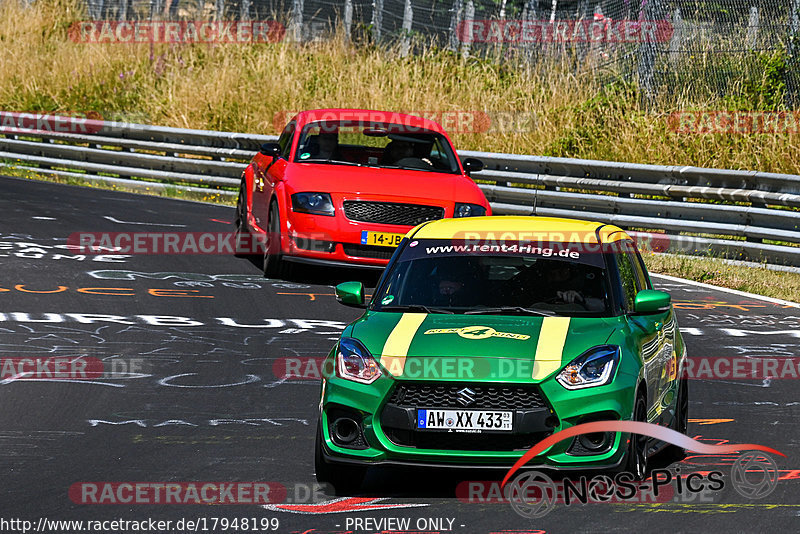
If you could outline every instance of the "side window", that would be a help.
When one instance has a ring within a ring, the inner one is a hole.
[[[281,149],[280,158],[288,159],[290,154],[292,138],[295,130],[295,122],[290,122],[285,128],[281,134],[279,138],[278,143]]]
[[[633,249],[627,254],[632,264],[635,276],[637,281],[638,290],[651,289],[648,276],[647,276],[643,261],[637,250]]]
[[[626,311],[632,311],[634,308],[635,296],[638,291],[636,283],[636,277],[631,263],[629,260],[629,254],[622,252],[614,254],[618,269],[622,286],[623,296],[623,305]]]

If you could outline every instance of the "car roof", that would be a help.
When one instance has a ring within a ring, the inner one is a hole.
[[[399,124],[413,128],[427,129],[439,133],[444,133],[442,127],[434,121],[421,117],[390,111],[369,110],[361,109],[328,108],[302,111],[295,116],[299,128],[310,122],[337,120],[346,120],[361,121],[366,125],[370,123],[379,122]]]
[[[442,219],[421,224],[410,232],[414,238],[425,239],[475,239],[479,240],[528,241],[576,242],[600,244],[632,239],[625,231],[616,226],[605,223],[574,219],[532,216],[492,216],[488,217],[475,217]]]

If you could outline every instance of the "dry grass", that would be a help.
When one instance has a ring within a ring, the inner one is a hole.
[[[800,273],[776,271],[767,269],[727,263],[718,259],[656,254],[643,255],[650,272],[664,274],[762,295],[800,303]]]
[[[517,68],[477,59],[464,60],[446,51],[430,50],[420,55],[402,59],[395,51],[364,45],[348,45],[337,39],[303,45],[289,43],[248,45],[84,44],[68,40],[69,24],[86,17],[72,0],[42,0],[25,9],[12,0],[0,4],[0,72],[0,109],[22,111],[98,112],[102,115],[162,125],[274,134],[273,116],[280,111],[327,107],[373,108],[396,111],[501,111],[536,115],[534,127],[525,132],[455,133],[457,148],[651,163],[691,165],[800,173],[800,144],[796,135],[692,136],[668,132],[665,112],[684,108],[701,109],[724,107],[721,102],[685,101],[657,115],[642,108],[636,87],[619,84],[601,86],[591,71],[577,73],[561,64],[531,64]]]

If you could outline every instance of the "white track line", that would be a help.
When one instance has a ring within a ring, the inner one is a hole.
[[[650,273],[650,277],[656,277],[675,282],[685,284],[697,286],[750,298],[764,301],[780,305],[800,308],[800,304],[780,299],[769,297],[732,289],[680,278],[656,273]]]

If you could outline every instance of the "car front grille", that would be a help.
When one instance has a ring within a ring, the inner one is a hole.
[[[345,201],[343,204],[345,215],[349,220],[364,222],[397,225],[415,226],[424,222],[444,218],[444,209],[440,207],[423,205],[379,202],[357,201]]]
[[[536,386],[522,385],[450,384],[434,383],[436,384],[400,384],[393,392],[388,403],[394,405],[405,408],[439,408],[468,409],[508,410],[523,410],[539,408],[546,408],[547,404]],[[458,392],[466,387],[472,390],[475,401],[467,405],[460,403]]]
[[[390,441],[396,445],[421,449],[477,451],[502,451],[527,450],[550,434],[550,432],[545,432],[525,434],[511,434],[507,435],[495,433],[489,434],[484,434],[412,431],[388,428],[385,432]]]
[[[396,249],[393,247],[388,247],[364,245],[347,243],[343,243],[344,252],[347,256],[358,257],[389,260]]]

